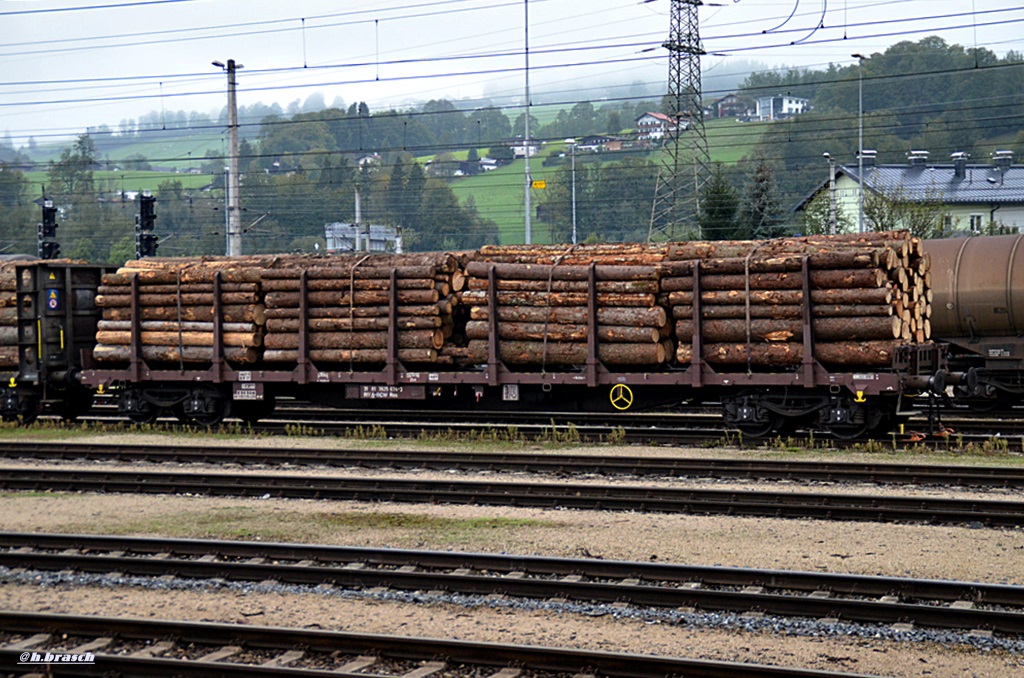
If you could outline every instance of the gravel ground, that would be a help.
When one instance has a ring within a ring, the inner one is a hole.
[[[1024,584],[1024,531],[784,520],[473,507],[280,500],[219,499],[200,497],[0,493],[0,529],[16,531],[83,532],[250,539],[569,556],[953,579]],[[755,662],[891,676],[1024,676],[1024,655],[965,642],[912,642],[889,632],[827,636],[803,636],[771,621],[731,626],[678,617],[633,617],[611,610],[575,610],[532,605],[491,607],[442,597],[414,604],[401,597],[365,598],[250,587],[201,591],[114,587],[44,578],[29,584],[16,577],[4,577],[0,586],[0,607],[14,609],[221,621],[514,642]],[[596,448],[597,453],[724,456],[777,453],[622,448]],[[293,443],[260,439],[256,445]],[[337,443],[315,440],[310,445]]]

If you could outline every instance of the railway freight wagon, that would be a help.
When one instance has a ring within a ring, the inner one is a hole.
[[[1020,403],[1024,392],[1024,241],[1024,234],[924,241],[924,246],[930,258],[934,281],[933,296],[932,332],[949,346],[950,388],[955,401],[978,410],[1008,409]]]
[[[515,408],[549,412],[579,409],[616,412],[693,402],[721,402],[726,424],[760,436],[808,425],[848,437],[890,428],[902,412],[904,396],[942,388],[943,366],[940,347],[929,340],[928,261],[917,241],[902,233],[733,242],[486,247],[471,252],[333,257],[267,257],[139,260],[103,276],[96,293],[97,329],[80,384],[117,395],[120,410],[134,422],[148,422],[165,412],[207,426],[229,415],[252,421],[271,414],[276,398],[287,395],[337,406],[403,405],[415,409]]]

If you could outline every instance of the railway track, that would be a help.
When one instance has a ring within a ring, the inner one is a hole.
[[[135,576],[291,584],[371,591],[428,591],[477,596],[499,596],[707,612],[750,613],[871,624],[887,624],[967,631],[983,629],[1013,637],[1024,636],[1024,587],[968,582],[617,561],[292,544],[78,535],[0,533],[0,566],[13,569]]]
[[[708,459],[667,456],[650,457],[514,452],[484,453],[425,450],[404,451],[282,447],[128,444],[119,445],[34,441],[0,441],[0,459],[79,460],[130,462],[226,464],[273,466],[316,466],[406,470],[417,469],[474,472],[535,473],[561,476],[658,477],[728,479],[928,486],[1024,489],[1024,468],[1011,466],[990,466],[727,459]]]
[[[544,508],[813,519],[831,520],[949,524],[994,527],[1019,527],[1024,525],[1024,502],[1019,501],[760,491],[714,490],[569,483],[515,483],[488,481],[447,481],[264,474],[110,471],[94,471],[0,467],[0,489],[8,490],[92,492],[295,498],[384,502],[489,505]]]
[[[683,674],[695,678],[723,678],[741,675],[756,678],[854,678],[854,674],[732,663],[540,647],[225,624],[6,612],[0,612],[0,671],[14,676],[44,669],[47,675],[130,675],[208,677],[231,676],[294,676],[298,677],[384,675],[405,678],[425,678],[433,676],[485,678],[550,677],[571,675],[648,677]],[[68,654],[94,653],[94,664],[24,665],[19,662],[59,651]]]

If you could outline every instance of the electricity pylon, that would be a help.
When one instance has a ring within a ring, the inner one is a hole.
[[[700,45],[698,10],[702,0],[671,0],[670,35],[663,45],[669,52],[669,76],[666,114],[674,120],[675,129],[666,129],[649,228],[648,241],[656,237],[672,239],[686,236],[700,238],[700,228],[697,219],[700,214],[700,195],[709,173],[710,161],[703,114],[700,57],[706,53]],[[692,227],[684,228],[688,220]]]

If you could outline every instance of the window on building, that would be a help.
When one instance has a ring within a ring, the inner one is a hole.
[[[971,232],[975,233],[979,233],[982,229],[983,214],[970,214],[970,228]]]

